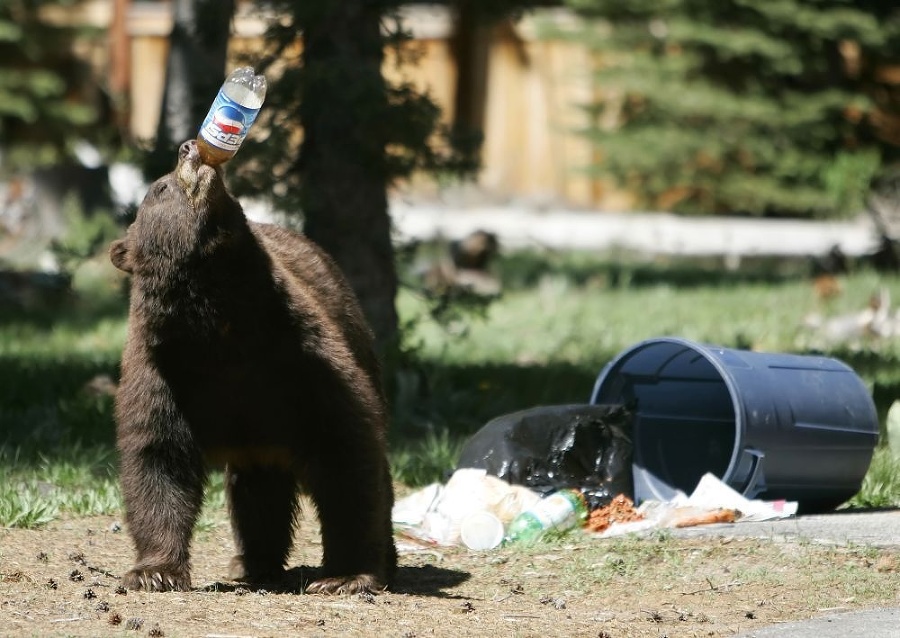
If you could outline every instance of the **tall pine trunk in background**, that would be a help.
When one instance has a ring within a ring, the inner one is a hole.
[[[234,0],[175,0],[173,4],[173,24],[166,70],[166,80],[155,145],[145,164],[145,173],[148,179],[153,179],[171,170],[174,165],[176,148],[183,142],[195,136],[209,107],[224,79],[231,20],[234,12]]]
[[[475,167],[475,148],[454,146],[435,102],[408,79],[385,80],[383,64],[401,68],[414,59],[397,0],[273,0],[266,5],[274,15],[254,63],[269,79],[267,97],[258,122],[229,169],[229,184],[234,193],[266,198],[275,209],[302,220],[304,232],[334,258],[351,283],[373,330],[381,359],[390,367],[401,346],[395,300],[399,281],[394,260],[387,193],[391,184],[418,171],[458,175],[469,174]]]
[[[391,241],[386,189],[389,181],[385,152],[387,143],[384,119],[387,108],[387,90],[381,71],[384,44],[380,30],[384,3],[362,0],[342,0],[332,3],[298,3],[298,22],[302,25],[303,49],[302,101],[298,110],[305,137],[294,169],[302,173],[301,205],[305,219],[304,232],[335,259],[349,280],[375,333],[379,350],[383,357],[396,345],[398,320],[394,302],[397,290],[397,277]]]

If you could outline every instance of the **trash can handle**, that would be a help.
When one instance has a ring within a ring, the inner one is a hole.
[[[745,449],[744,453],[750,456],[751,468],[749,472],[749,476],[743,494],[748,498],[753,499],[766,489],[764,477],[762,471],[765,453],[759,450],[751,449]]]

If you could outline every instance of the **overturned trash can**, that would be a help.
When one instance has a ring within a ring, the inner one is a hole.
[[[681,338],[665,337],[646,340],[617,355],[598,375],[591,399],[592,404],[624,403],[634,411],[633,470],[635,500],[669,500],[677,489],[689,494],[708,471],[748,498],[797,500],[802,512],[829,511],[857,493],[870,464],[879,431],[876,409],[867,388],[850,367],[835,359],[819,356],[751,352],[695,343]]]

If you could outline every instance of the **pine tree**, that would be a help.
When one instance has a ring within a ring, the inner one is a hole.
[[[412,62],[403,44],[408,38],[397,16],[397,0],[282,0],[270,4],[279,21],[270,27],[266,40],[270,47],[263,58],[249,61],[269,79],[266,102],[254,127],[256,134],[246,141],[231,173],[234,191],[268,197],[279,211],[302,216],[304,232],[334,257],[356,291],[383,354],[391,355],[398,341],[398,324],[394,301],[398,284],[394,260],[386,191],[392,182],[419,169],[461,171],[471,168],[471,155],[455,152],[441,131],[439,109],[429,96],[416,90],[412,83],[388,83],[382,73],[386,50],[394,49],[399,64]]]
[[[820,217],[859,212],[867,183],[882,164],[898,158],[898,149],[880,137],[873,123],[874,70],[879,63],[900,57],[900,14],[892,3],[839,0],[638,0],[625,3],[614,0],[568,0],[568,4],[591,19],[580,37],[596,51],[596,82],[600,99],[589,108],[597,123],[584,132],[597,144],[599,160],[593,170],[614,177],[638,197],[640,206],[688,212]]]
[[[458,118],[450,131],[440,123],[441,111],[429,95],[418,90],[411,82],[387,82],[381,68],[388,62],[403,66],[417,62],[401,17],[399,0],[276,0],[267,5],[278,18],[265,35],[269,50],[247,62],[266,73],[269,83],[266,101],[253,132],[230,168],[234,192],[266,196],[280,212],[302,215],[304,232],[334,256],[357,293],[383,354],[391,354],[399,333],[394,301],[398,284],[391,241],[386,189],[395,181],[416,172],[464,175],[477,169],[478,117]],[[500,17],[538,3],[533,0],[457,0],[448,3],[469,22],[490,23]]]
[[[40,9],[46,5],[69,5],[73,2],[47,2],[40,0],[0,0],[0,142],[2,146],[0,165],[4,171],[26,169],[58,163],[71,158],[71,145],[78,140],[100,141],[110,131],[98,125],[102,100],[86,64],[73,53],[73,42],[78,37],[91,37],[99,34],[94,31],[53,24],[41,19]]]

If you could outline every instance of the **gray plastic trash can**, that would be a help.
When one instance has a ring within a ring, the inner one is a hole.
[[[878,419],[872,397],[860,378],[845,364],[832,358],[735,350],[669,337],[646,340],[622,352],[603,369],[595,384],[590,403],[632,403],[635,415],[633,468],[636,500],[669,500],[677,489],[690,494],[704,473],[711,472],[734,489],[750,498],[797,500],[803,512],[824,511],[839,505],[857,492],[868,469],[878,437]]]

